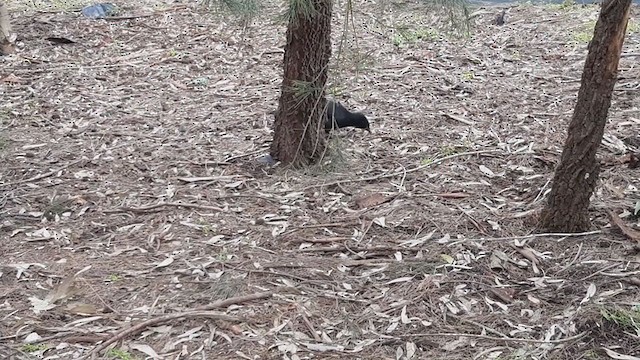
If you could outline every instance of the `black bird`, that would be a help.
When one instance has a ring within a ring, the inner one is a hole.
[[[496,16],[494,20],[494,24],[500,26],[505,24],[505,19],[506,9],[502,9],[501,13]]]
[[[326,116],[325,123],[325,131],[328,132],[332,129],[336,128],[351,127],[361,128],[371,133],[369,122],[365,115],[361,113],[352,113],[339,103],[332,100],[327,100],[327,105],[325,111]]]

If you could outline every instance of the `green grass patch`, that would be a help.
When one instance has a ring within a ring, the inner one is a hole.
[[[575,0],[564,0],[562,3],[558,4],[548,4],[548,5],[550,9],[561,10],[570,10],[579,5],[577,3]]]
[[[587,43],[591,41],[595,30],[596,22],[597,21],[593,20],[585,23],[576,30],[571,32],[570,38],[570,42],[576,44],[580,44]],[[632,19],[628,21],[626,32],[628,34],[636,33],[640,30],[640,26],[637,22]]]
[[[628,310],[620,308],[608,309],[604,308],[601,310],[601,314],[605,320],[618,326],[625,330],[635,334],[640,333],[640,307],[635,306]]]
[[[471,71],[467,71],[462,74],[462,76],[463,80],[468,81],[473,80],[475,78],[475,74]]]
[[[4,136],[0,134],[0,153],[8,148],[8,141]]]
[[[437,40],[440,36],[440,34],[437,30],[430,28],[426,28],[412,29],[404,26],[396,28],[396,34],[392,38],[392,42],[395,46],[400,47],[404,47],[418,43],[423,42],[428,42]]]
[[[200,225],[200,230],[202,231],[203,235],[208,236],[212,235],[215,229],[215,225],[214,227],[210,222],[203,218],[199,218],[197,221],[197,224]]]
[[[24,352],[29,353],[40,352],[48,349],[49,347],[45,344],[25,344],[21,346],[21,350]]]
[[[314,176],[329,174],[338,171],[349,169],[349,161],[343,150],[347,145],[344,142],[339,136],[331,136],[328,140],[324,155],[319,162],[309,167],[307,175]],[[335,130],[336,132],[341,130]]]
[[[640,30],[640,26],[637,22],[630,18],[627,24],[627,28],[626,30],[627,34],[636,33]]]
[[[130,360],[139,359],[127,351],[121,349],[115,348],[111,348],[113,349],[108,350],[106,354],[109,359],[128,360]]]
[[[110,274],[105,280],[106,282],[110,282],[114,283],[122,280],[123,279],[122,276],[121,276],[117,274]]]
[[[70,212],[69,204],[69,200],[63,197],[61,198],[57,197],[52,199],[50,203],[44,210],[43,215],[47,220],[52,221],[56,219],[56,217],[62,216],[66,212]]]
[[[203,0],[202,3],[205,7],[218,11],[224,15],[222,16],[229,15],[234,16],[240,20],[243,26],[248,26],[253,19],[260,14],[260,11],[264,8],[258,0]]]
[[[369,52],[363,52],[356,46],[353,47],[345,46],[342,50],[339,57],[331,59],[331,64],[332,70],[338,70],[336,71],[329,71],[329,75],[333,82],[342,82],[342,78],[339,74],[343,71],[346,71],[350,73],[354,71],[360,73],[365,72],[376,65],[376,58]],[[335,89],[332,87],[326,90],[329,94]],[[338,90],[341,92],[347,88],[345,86]]]
[[[596,21],[589,21],[582,25],[576,30],[571,32],[570,39],[570,43],[581,44],[590,42],[593,36],[595,28]]]
[[[76,11],[87,5],[92,3],[88,1],[74,0],[51,0],[47,1],[37,0],[27,1],[11,0],[6,1],[7,5],[10,9],[17,9],[44,10],[67,11]]]
[[[591,41],[593,34],[594,33],[579,32],[577,33],[572,34],[571,38],[571,42],[580,44],[581,43],[587,43]]]

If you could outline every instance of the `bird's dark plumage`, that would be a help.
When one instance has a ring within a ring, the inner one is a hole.
[[[496,25],[500,25],[500,26],[505,24],[505,19],[506,9],[503,9],[500,14],[497,15],[494,20],[494,24]]]
[[[369,122],[365,115],[361,113],[354,113],[349,111],[342,105],[332,100],[327,100],[327,104],[325,112],[326,116],[325,121],[325,131],[328,132],[333,128],[354,127],[363,129],[370,132]]]

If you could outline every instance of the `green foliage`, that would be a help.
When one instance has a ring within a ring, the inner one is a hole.
[[[10,123],[9,116],[10,118],[10,113],[8,108],[0,108],[0,125],[7,125]],[[5,134],[0,133],[0,152],[4,151],[3,150],[7,149],[8,145],[8,139],[3,135]]]
[[[581,44],[590,42],[593,36],[595,30],[596,20],[586,22],[586,23],[580,26],[578,30],[572,32],[570,42],[577,44]],[[640,27],[637,22],[634,22],[633,19],[629,19],[627,25],[626,34],[637,33]],[[560,9],[566,9],[566,7],[560,7]]]
[[[405,3],[398,4],[392,3],[394,7],[393,13],[407,13],[409,17],[419,20],[421,25],[411,27],[404,25],[394,26],[393,24],[389,25],[380,20],[376,21],[377,25],[385,28],[393,30],[395,34],[392,38],[393,45],[402,46],[423,41],[433,41],[445,36],[469,36],[471,31],[471,23],[470,4],[468,0],[421,0],[421,7],[416,8],[415,6],[408,7]],[[428,26],[424,26],[424,21],[426,17]]]
[[[132,354],[124,350],[115,348],[111,348],[113,349],[108,350],[107,354],[106,354],[108,358],[112,359],[127,360],[133,360],[137,358],[132,355]]]
[[[575,0],[563,0],[563,2],[559,4],[549,4],[550,9],[563,10],[570,10],[574,8],[577,4]]]
[[[241,293],[246,289],[246,283],[243,277],[232,277],[228,275],[223,275],[216,280],[216,281],[212,283],[208,290],[210,296],[215,299],[225,299],[230,298],[236,296]]]
[[[637,22],[630,18],[627,24],[627,28],[626,30],[627,34],[636,33],[640,30],[640,26]]]
[[[572,32],[570,42],[579,44],[586,43],[591,41],[595,29],[596,21],[591,21],[584,24],[576,31]]]
[[[340,72],[344,71],[351,72],[362,72],[374,66],[376,62],[376,58],[369,52],[363,52],[356,48],[346,48],[340,54],[340,61],[334,58],[335,64],[331,71],[329,73],[332,82],[339,83],[341,82],[341,77]],[[336,94],[336,97],[345,92],[346,87],[342,87],[339,89],[327,89],[327,92]]]
[[[231,15],[239,17],[245,26],[260,13],[262,7],[259,0],[202,0],[202,4],[207,7],[230,13]]]
[[[199,228],[205,236],[209,236],[214,232],[215,228],[207,219],[203,218],[199,218],[196,223],[199,225]]]
[[[25,344],[20,347],[23,352],[30,353],[43,351],[48,349],[48,346],[45,344]]]
[[[110,274],[105,281],[114,283],[122,280],[122,277],[120,275],[116,274]]]
[[[516,49],[511,49],[511,51],[509,51],[510,55],[513,60],[522,60],[522,54]]]
[[[634,307],[628,310],[618,308],[610,309],[603,308],[601,311],[601,314],[605,320],[617,325],[624,329],[625,331],[629,331],[633,333],[640,333],[640,308]]]
[[[173,49],[170,49],[167,54],[169,57],[176,58],[180,58],[180,54],[177,50]]]
[[[473,80],[475,77],[475,73],[474,75],[473,71],[465,71],[467,72],[463,72],[462,76],[463,80],[468,81]]]
[[[416,29],[414,30],[404,26],[396,28],[396,33],[392,40],[394,45],[400,47],[405,46],[409,44],[413,44],[422,41],[432,41],[438,39],[440,33],[436,30],[431,28]]]
[[[585,359],[590,360],[602,359],[599,353],[597,351],[593,350],[587,350],[583,355]]]
[[[197,77],[199,78],[192,79],[191,82],[192,85],[199,88],[204,88],[208,86],[209,84],[209,79],[206,77]]]
[[[50,205],[45,208],[43,215],[47,220],[52,221],[57,217],[62,215],[64,212],[68,211],[68,207],[65,201],[55,200],[50,203]]]
[[[322,89],[316,87],[312,82],[297,80],[295,80],[292,87],[290,89],[294,94],[294,96],[299,103],[303,102],[303,101],[309,97],[319,97],[322,92]]]
[[[21,0],[3,0],[11,12],[24,11],[30,10],[63,12],[68,11],[80,11],[81,8],[92,3],[86,0],[31,0],[27,1]]]
[[[342,171],[349,171],[352,167],[351,162],[348,156],[349,156],[344,150],[349,144],[338,136],[330,136],[327,142],[327,145],[323,154],[322,155],[322,160],[304,169],[303,171],[305,175],[310,176],[319,177],[336,173]]]
[[[563,0],[563,3],[561,5],[565,8],[569,8],[575,6],[577,4],[575,0]]]
[[[15,1],[11,0],[7,2],[8,6],[20,8],[25,7],[32,9],[38,9],[42,10],[46,9],[63,10],[75,10],[80,8],[87,4],[87,1],[77,0],[51,0],[47,1],[41,0],[33,0],[28,2],[22,1]]]
[[[455,155],[469,150],[469,144],[463,144],[461,145],[444,145],[439,148],[436,154],[432,157],[428,157],[421,159],[420,164],[422,166],[428,165],[439,159],[446,157]]]
[[[341,96],[347,88],[347,86],[343,85],[337,85],[340,83],[329,86],[326,90],[326,93],[330,95],[335,98],[337,98]]]
[[[433,163],[434,160],[431,158],[423,158],[420,162],[420,166],[425,166],[430,164]]]
[[[217,253],[215,257],[217,261],[224,262],[232,260],[233,256],[233,255],[228,252],[226,248],[223,248]]]
[[[439,151],[439,155],[443,157],[454,155],[460,152],[462,152],[462,150],[455,148],[457,147],[451,146],[442,146]]]
[[[430,8],[446,16],[441,19],[441,25],[449,25],[454,30],[465,35],[469,35],[471,30],[471,23],[469,18],[470,14],[469,8],[470,4],[468,0],[423,0],[427,5]]]
[[[297,16],[301,15],[307,19],[311,18],[316,14],[316,10],[312,1],[310,0],[289,0],[289,5],[285,14],[285,21],[290,21],[297,18]]]
[[[355,56],[353,60],[356,66],[356,71],[361,72],[375,65],[375,58],[372,56],[366,55],[362,55],[360,56]]]

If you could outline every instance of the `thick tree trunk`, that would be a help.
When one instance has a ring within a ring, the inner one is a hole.
[[[596,158],[596,153],[601,143],[609,109],[613,90],[617,77],[617,71],[629,15],[631,0],[604,0],[596,26],[593,38],[589,45],[576,105],[559,165],[556,169],[548,202],[541,215],[541,225],[545,230],[564,232],[576,232],[588,230],[590,223],[588,213],[589,201],[596,185],[599,173],[599,164]]]
[[[6,5],[4,1],[0,1],[0,55],[7,55],[15,52],[14,42],[15,40],[15,35],[11,32],[10,20],[8,10]]]
[[[284,57],[284,75],[278,109],[275,116],[274,139],[271,148],[271,155],[285,164],[296,166],[303,166],[317,161],[323,153],[326,145],[323,126],[325,101],[324,96],[324,88],[327,78],[327,68],[331,52],[331,26],[332,0],[292,0],[290,3],[292,16],[289,21]]]

